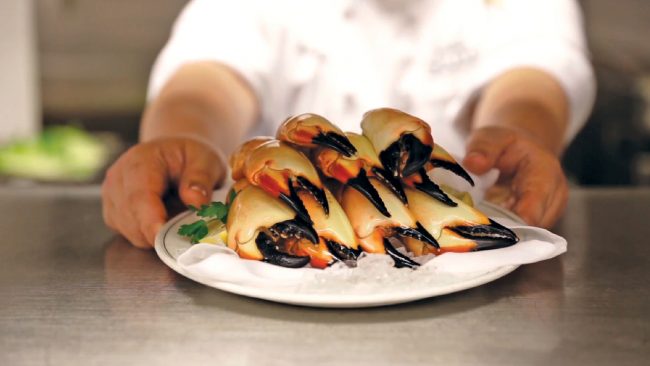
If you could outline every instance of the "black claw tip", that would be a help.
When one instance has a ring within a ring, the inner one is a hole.
[[[262,232],[261,232],[256,239],[256,243],[258,248],[264,257],[264,261],[272,264],[290,268],[298,268],[303,267],[310,262],[310,258],[307,256],[297,256],[281,252],[275,244],[270,236]]]
[[[395,227],[397,234],[404,236],[410,237],[423,242],[432,246],[439,249],[440,248],[439,244],[433,236],[418,222],[416,222],[416,228],[404,227]]]
[[[456,207],[457,203],[452,200],[442,189],[429,178],[425,170],[423,168],[416,174],[420,174],[422,181],[421,183],[415,183],[415,188],[427,194],[445,204],[452,207]]]
[[[408,133],[403,135],[396,141],[390,145],[384,151],[380,152],[379,157],[385,169],[391,173],[396,177],[406,177],[416,172],[428,162],[431,156],[432,146],[424,144],[412,134]],[[407,158],[404,166],[401,165],[403,160],[402,156],[407,153]]]
[[[411,134],[405,134],[401,139],[403,145],[403,149],[409,154],[405,165],[403,169],[402,176],[406,177],[418,171],[429,161],[433,147],[429,145],[424,145],[421,141]]]
[[[391,190],[404,204],[408,203],[407,197],[404,191],[403,186],[400,180],[392,175],[387,171],[381,168],[373,167],[372,170],[375,176]]]
[[[333,132],[322,133],[321,132],[312,139],[312,142],[319,145],[330,148],[342,154],[347,157],[354,155],[357,151],[356,149],[346,136]]]
[[[432,159],[431,162],[434,166],[448,170],[462,178],[466,180],[471,186],[475,185],[474,181],[464,168],[458,164],[449,161],[438,159]]]
[[[329,213],[329,205],[324,189],[319,188],[307,179],[299,176],[297,180],[301,187],[306,190],[313,195],[316,200],[323,208],[326,215],[330,214]]]
[[[392,245],[388,239],[384,239],[384,245],[386,252],[386,254],[390,256],[393,260],[395,264],[395,267],[400,268],[405,268],[403,267],[414,269],[420,266],[419,264],[406,256],[400,252]]]
[[[301,219],[307,222],[312,223],[312,221],[307,211],[302,202],[290,186],[291,191],[290,196],[285,195],[287,194],[281,193],[279,194],[279,198],[285,203],[292,208]]]
[[[297,216],[296,215],[296,219],[283,221],[273,225],[272,229],[279,233],[283,233],[288,236],[303,238],[305,238],[314,244],[318,243],[319,239],[317,233],[311,224],[306,222]]]
[[[513,231],[490,219],[490,225],[461,226],[450,228],[454,232],[465,238],[475,241],[478,244],[476,250],[485,250],[503,248],[516,244],[519,240],[517,236]]]
[[[331,254],[338,260],[342,262],[351,267],[355,266],[357,260],[361,250],[355,250],[342,245],[334,241],[326,240],[326,245]]]
[[[387,217],[391,217],[391,215],[388,211],[383,201],[374,187],[369,180],[364,170],[362,169],[357,177],[349,180],[347,184],[355,189],[364,195],[381,213]]]

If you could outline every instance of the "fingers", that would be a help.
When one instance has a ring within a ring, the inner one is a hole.
[[[125,198],[125,186],[123,183],[123,175],[121,170],[112,168],[113,172],[109,171],[102,187],[103,214],[105,223],[112,229],[119,232],[136,247],[145,248],[150,248],[151,244],[142,231],[130,208],[132,207]]]
[[[199,151],[192,146],[187,146],[185,150],[185,159],[186,163],[181,174],[179,185],[179,192],[181,199],[185,204],[190,205],[198,206],[209,203],[211,199],[213,189],[222,183],[225,175],[225,163],[221,156],[215,151],[203,149]]]
[[[468,143],[467,150],[468,154],[463,162],[467,169],[477,174],[485,173],[491,168],[497,168],[500,172],[499,184],[502,185],[501,189],[492,189],[487,192],[487,196],[492,202],[497,198],[499,204],[512,210],[524,219],[529,224],[538,226],[549,227],[553,225],[561,215],[564,210],[568,195],[568,190],[565,177],[561,166],[556,156],[528,138],[521,135],[515,130],[499,127],[487,127],[474,131]]]
[[[162,196],[167,187],[166,177],[166,173],[163,166],[156,167],[152,166],[148,169],[133,169],[124,174],[123,185],[123,193],[120,198],[124,199],[122,213],[128,213],[128,217],[132,219],[133,223],[130,227],[139,232],[149,246],[153,246],[156,234],[167,218],[167,213],[164,205],[162,201]]]
[[[103,216],[107,226],[119,232],[129,240],[134,246],[142,248],[151,248],[157,231],[166,219],[166,210],[160,198],[167,187],[167,176],[164,164],[155,154],[150,154],[146,148],[136,147],[124,154],[108,171],[102,186]]]
[[[168,217],[162,198],[167,191],[170,181],[178,182],[180,197],[186,204],[201,205],[209,202],[213,188],[223,180],[225,173],[225,165],[222,158],[217,151],[212,149],[206,144],[194,139],[184,138],[176,138],[151,142],[137,145],[125,153],[108,171],[102,188],[103,213],[106,224],[123,235],[137,247],[152,247],[157,233]]]
[[[538,226],[549,227],[555,223],[563,211],[567,196],[567,191],[564,174],[558,160],[552,154],[526,142],[517,142],[505,152],[502,159],[497,164],[498,168],[510,173],[512,177],[512,189],[515,197],[514,212],[523,218],[527,223]]]
[[[516,137],[513,131],[504,128],[494,127],[485,127],[473,131],[469,139],[466,150],[467,154],[463,161],[464,167],[474,174],[483,174],[494,167],[505,149],[514,142]]]

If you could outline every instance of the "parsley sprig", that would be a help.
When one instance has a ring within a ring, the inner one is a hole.
[[[208,235],[209,230],[208,225],[213,221],[217,220],[224,224],[226,223],[229,209],[229,205],[222,202],[211,202],[210,204],[202,205],[198,208],[191,205],[188,206],[188,209],[196,213],[196,215],[203,218],[189,224],[181,225],[178,231],[179,235],[188,237],[193,244],[195,244]],[[228,203],[232,203],[234,200],[235,194],[232,190],[229,195]]]

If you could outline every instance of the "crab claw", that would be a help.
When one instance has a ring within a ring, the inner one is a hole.
[[[419,264],[397,250],[388,239],[384,238],[383,243],[385,250],[386,254],[392,258],[394,262],[396,268],[409,268],[413,269],[418,268]]]
[[[387,209],[384,203],[379,195],[376,190],[370,182],[364,170],[360,170],[359,174],[354,178],[348,180],[347,184],[361,193],[385,216],[390,217],[391,215]]]
[[[251,152],[261,145],[274,139],[273,137],[265,136],[257,136],[247,141],[240,146],[231,156],[229,160],[229,164],[231,169],[231,176],[234,181],[238,181],[242,180],[245,176],[244,167],[247,159]]]
[[[371,143],[365,136],[353,133],[346,133],[347,138],[350,140],[357,150],[357,154],[351,157],[347,157],[335,151],[328,149],[318,149],[314,155],[315,164],[322,171],[324,175],[333,178],[339,182],[353,187],[365,196],[384,215],[391,216],[375,189],[370,183],[368,179],[369,176],[374,176],[379,179],[388,187],[405,203],[406,199],[400,180],[394,177],[383,169],[380,161]]]
[[[329,190],[325,189],[326,198],[329,202],[330,212],[326,215],[321,205],[317,203],[314,197],[305,192],[301,192],[300,196],[314,222],[313,226],[320,239],[319,244],[316,249],[311,245],[305,245],[304,249],[309,249],[312,251],[304,251],[312,258],[311,263],[313,267],[322,268],[330,264],[335,260],[341,261],[349,265],[355,265],[359,252],[359,245],[353,229],[345,213],[340,205]]]
[[[284,267],[293,268],[298,268],[306,266],[310,261],[310,256],[299,256],[281,252],[270,236],[262,232],[258,236],[256,240],[257,246],[263,257],[263,261]]]
[[[424,193],[411,188],[406,188],[406,193],[409,199],[411,212],[427,231],[432,234],[440,246],[434,249],[429,246],[424,246],[419,242],[408,239],[404,242],[408,248],[417,255],[430,253],[461,252],[492,249],[510,246],[518,242],[516,234],[509,229],[492,220],[476,209],[466,204],[453,196],[449,196],[457,205],[453,207],[446,205]]]
[[[427,194],[445,204],[449,206],[453,207],[457,206],[456,202],[451,199],[439,186],[430,179],[427,173],[423,167],[417,173],[403,179],[405,185],[419,190]]]
[[[378,153],[383,167],[396,177],[406,177],[416,172],[429,161],[433,147],[433,141],[430,126],[421,119],[397,110],[388,108],[370,110],[364,114],[361,124],[363,133],[371,142]]]
[[[439,144],[435,144],[431,154],[430,162],[433,166],[433,168],[442,168],[448,170],[462,178],[466,180],[471,186],[475,185],[474,181],[464,168],[443,148]]]
[[[341,204],[349,219],[364,251],[372,253],[382,253],[390,255],[398,266],[412,267],[418,265],[396,250],[387,239],[391,237],[402,237],[415,238],[422,241],[423,245],[437,246],[436,242],[432,235],[428,233],[424,227],[418,223],[413,215],[397,196],[375,179],[371,178],[371,183],[377,191],[391,214],[391,218],[384,215],[357,191],[349,187],[344,190],[341,199]]]
[[[295,212],[288,206],[281,201],[270,196],[260,188],[250,185],[241,190],[234,199],[229,210],[226,228],[228,233],[227,245],[238,253],[240,257],[247,259],[260,260],[287,267],[297,267],[307,265],[311,257],[300,255],[292,250],[296,243],[319,243],[318,235],[312,225],[296,216]]]
[[[251,184],[259,187],[274,197],[278,197],[288,204],[306,221],[312,222],[302,204],[295,191],[302,189],[309,191],[323,207],[326,213],[330,211],[323,190],[323,185],[316,170],[307,157],[286,144],[276,140],[272,140],[261,144],[251,151],[245,161],[244,168],[244,173],[247,179]]]
[[[295,116],[289,118],[282,123],[277,132],[277,139],[308,148],[314,148],[318,146],[332,149],[348,157],[356,154],[356,149],[346,137],[342,131],[328,120],[317,114],[306,113]]]

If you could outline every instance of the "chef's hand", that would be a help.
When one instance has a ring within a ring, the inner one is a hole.
[[[568,197],[567,181],[560,163],[556,155],[538,143],[524,131],[514,128],[498,126],[488,126],[475,129],[470,136],[466,150],[467,154],[463,162],[465,167],[472,173],[482,174],[493,168],[500,170],[500,177],[496,186],[487,191],[486,198],[515,212],[531,225],[550,227],[558,220],[565,208]]]
[[[199,205],[209,203],[213,188],[221,184],[225,174],[226,165],[222,156],[215,148],[197,138],[191,137],[157,139],[135,145],[118,159],[107,172],[102,188],[103,214],[106,225],[124,235],[134,245],[141,248],[151,248],[156,234],[167,218],[167,212],[162,198],[171,187],[177,187],[179,195],[184,204]]]

